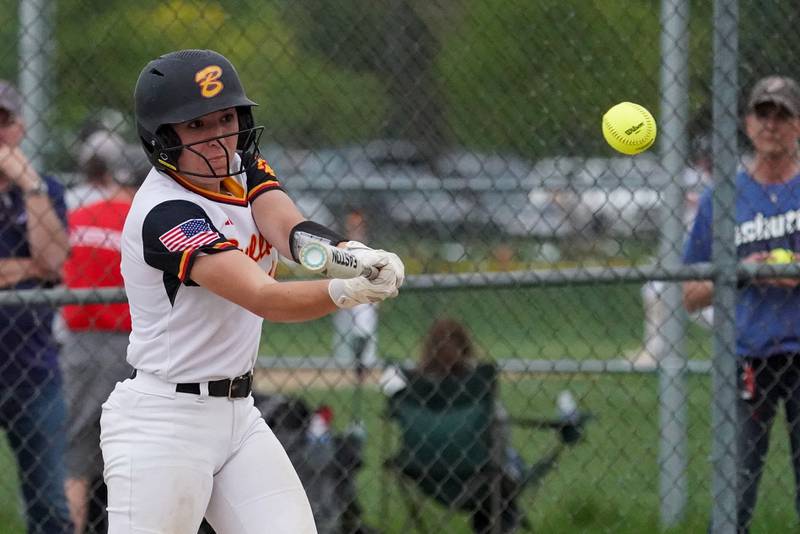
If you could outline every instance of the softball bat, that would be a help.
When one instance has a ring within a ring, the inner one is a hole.
[[[363,276],[370,280],[374,280],[379,274],[378,269],[363,265],[356,256],[343,249],[315,241],[308,243],[302,247],[299,257],[301,265],[310,271],[331,278],[338,278],[345,279]]]

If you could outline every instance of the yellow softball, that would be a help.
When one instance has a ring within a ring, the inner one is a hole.
[[[794,262],[794,252],[787,249],[780,248],[778,249],[774,249],[770,251],[767,261],[767,263],[772,264],[786,264]]]
[[[629,102],[623,102],[611,107],[602,117],[602,130],[604,138],[611,147],[624,154],[631,155],[639,154],[652,146],[656,138],[657,130],[656,122],[651,113],[641,105]]]

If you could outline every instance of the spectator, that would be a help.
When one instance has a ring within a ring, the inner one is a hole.
[[[87,532],[105,532],[105,492],[102,478],[103,462],[99,444],[101,404],[110,394],[116,383],[130,376],[132,370],[126,359],[131,323],[128,303],[68,305],[63,308],[62,316],[66,329],[63,342],[61,362],[68,412],[68,422],[66,464],[67,469],[66,494],[76,534]],[[107,188],[108,197],[99,199],[69,212],[69,236],[72,253],[64,265],[64,284],[71,289],[103,287],[123,287],[120,265],[120,235],[135,192],[150,167],[144,168],[125,173],[130,183]],[[103,164],[107,186],[122,181],[111,173],[100,153],[84,159],[87,177]],[[108,132],[98,132],[106,137]]]
[[[416,370],[419,376],[439,382],[447,378],[460,377],[466,378],[475,368],[478,360],[473,342],[467,328],[458,321],[448,318],[440,318],[433,323],[425,336],[419,361]],[[495,418],[499,425],[499,441],[505,453],[505,461],[503,467],[501,532],[512,532],[519,526],[520,516],[514,496],[516,487],[523,483],[526,467],[518,452],[510,444],[510,431],[507,411],[499,401],[495,405]],[[472,529],[479,534],[493,532],[491,522],[491,499],[479,499],[479,504],[472,512]],[[386,396],[392,396],[407,387],[406,375],[389,366],[381,378],[381,387]],[[464,446],[469,444],[458,444]]]
[[[83,205],[93,204],[98,201],[108,199],[115,196],[120,178],[125,179],[121,174],[126,163],[125,144],[120,136],[111,131],[100,129],[90,134],[80,148],[78,152],[78,163],[85,178],[85,182],[70,188],[66,194],[66,203],[69,210],[73,210]]]
[[[795,474],[795,504],[800,508],[800,354],[800,289],[796,279],[758,279],[739,289],[736,311],[736,347],[739,380],[738,417],[738,495],[737,518],[739,534],[748,532],[757,498],[757,488],[767,454],[770,429],[781,400],[784,404],[790,437],[792,464]],[[800,87],[791,78],[772,76],[759,80],[749,96],[744,119],[744,129],[755,151],[736,176],[735,235],[738,259],[746,263],[764,263],[773,249],[800,251],[800,228],[796,223],[796,215],[800,205],[800,156],[797,149],[800,136]],[[710,261],[712,254],[712,195],[709,190],[701,197],[698,212],[684,251],[684,260],[687,264]],[[684,304],[690,312],[711,304],[714,289],[712,281],[689,281],[684,283]]]
[[[334,328],[333,351],[336,360],[343,363],[355,362],[364,365],[373,365],[378,361],[377,350],[378,304],[362,304],[349,309],[342,309],[333,314],[332,319]],[[366,219],[361,211],[354,209],[347,214],[345,221],[345,233],[351,240],[363,243],[367,242]]]
[[[39,533],[66,533],[72,531],[64,493],[64,427],[65,412],[56,343],[52,331],[53,313],[50,305],[0,306],[0,424],[6,431],[20,474],[28,531]],[[54,179],[37,173],[19,147],[25,134],[21,96],[9,82],[0,80],[0,290],[43,289],[52,287],[68,254],[63,187]]]

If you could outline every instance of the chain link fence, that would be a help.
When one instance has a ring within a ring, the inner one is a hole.
[[[782,219],[753,204],[751,222],[733,217],[734,180],[738,166],[754,159],[744,124],[748,91],[770,73],[798,77],[795,58],[800,42],[792,24],[800,14],[796,1],[587,1],[416,0],[270,2],[173,0],[166,2],[0,0],[0,76],[20,89],[19,109],[0,95],[0,145],[16,145],[49,181],[50,203],[9,178],[13,153],[0,147],[0,413],[8,439],[0,448],[0,533],[63,532],[76,520],[89,532],[105,532],[98,410],[116,382],[131,373],[124,359],[130,323],[116,263],[126,203],[147,168],[132,118],[132,91],[141,66],[160,53],[181,48],[213,48],[234,61],[263,125],[262,152],[301,211],[311,219],[402,256],[410,278],[399,299],[299,325],[265,325],[255,381],[256,403],[284,445],[305,484],[321,533],[499,532],[736,532],[736,400],[747,391],[747,368],[734,369],[737,282],[800,274],[796,266],[737,267],[736,258],[757,249],[734,245],[748,224],[771,228],[748,242],[800,251],[789,217],[795,217],[796,196],[778,189]],[[782,532],[797,522],[791,466],[800,465],[779,422],[766,458],[752,532]],[[604,144],[599,117],[620,100],[641,103],[653,112],[659,124],[658,144],[642,156],[622,157]],[[714,262],[683,266],[683,247],[703,192],[716,178]],[[714,280],[714,305],[685,313],[680,284],[687,280]],[[791,385],[757,382],[769,398],[787,396],[787,418],[796,417],[799,378]],[[795,303],[797,289],[785,289],[760,313],[778,323],[795,317],[776,315]],[[292,261],[279,266],[280,278],[307,277]]]

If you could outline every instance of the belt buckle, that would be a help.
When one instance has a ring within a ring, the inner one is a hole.
[[[248,395],[240,395],[234,398],[234,389],[238,389],[238,385],[245,382],[245,391],[249,392],[252,381],[252,372],[251,372],[230,380],[229,384],[228,393],[228,399],[238,398],[242,398]]]

